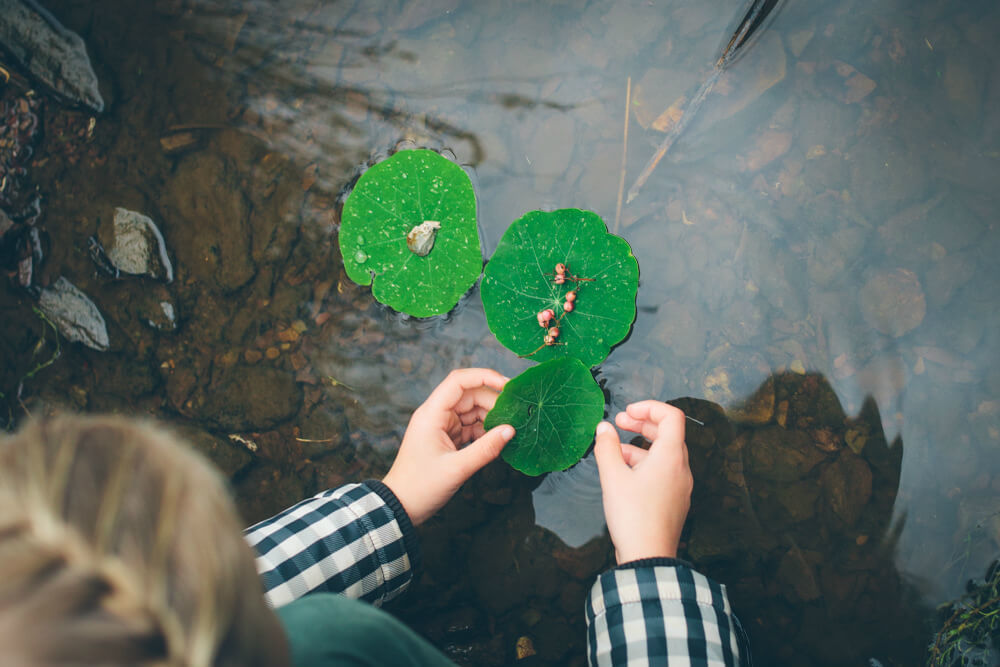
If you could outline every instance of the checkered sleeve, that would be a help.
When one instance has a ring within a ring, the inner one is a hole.
[[[588,660],[591,667],[669,665],[673,667],[735,667],[741,664],[741,642],[737,636],[742,630],[731,609],[724,586],[691,569],[686,563],[673,559],[651,559],[627,564],[604,573],[597,579],[586,602]]]
[[[419,549],[414,528],[392,491],[380,482],[372,480],[359,484],[350,484],[321,493],[247,529],[244,536],[257,553],[257,568],[263,582],[267,601],[272,607],[279,607],[312,592],[331,592],[366,601],[378,606],[402,593],[408,585],[419,560]]]

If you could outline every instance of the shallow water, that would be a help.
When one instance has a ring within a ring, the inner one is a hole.
[[[483,364],[513,376],[527,365],[494,341],[475,289],[448,316],[421,321],[394,314],[345,277],[336,246],[339,197],[365,165],[402,146],[442,149],[467,167],[476,187],[484,257],[489,258],[508,223],[530,209],[574,206],[594,210],[615,228],[627,81],[631,83],[626,189],[661,141],[656,119],[704,82],[741,9],[736,3],[563,2],[216,2],[161,0],[155,4],[52,2],[49,8],[87,41],[109,109],[87,139],[88,115],[44,101],[45,134],[28,175],[43,193],[47,256],[40,280],[67,276],[99,305],[109,323],[112,349],[102,354],[63,341],[59,360],[16,386],[56,349],[51,332],[32,312],[30,298],[10,285],[3,286],[3,392],[12,418],[62,405],[80,410],[148,413],[173,423],[232,475],[248,521],[261,518],[317,490],[385,471],[411,412],[452,367]],[[990,2],[788,2],[726,73],[616,225],[640,263],[639,314],[629,337],[595,370],[613,413],[636,399],[693,397],[681,406],[706,424],[687,428],[697,486],[683,553],[727,586],[761,665],[919,664],[934,632],[934,606],[961,593],[1000,551],[1000,368],[995,351],[1000,153],[1000,77],[993,37],[1000,26],[1000,8]],[[427,567],[414,592],[396,611],[462,663],[513,663],[518,636],[530,636],[544,665],[582,664],[582,600],[594,575],[612,562],[589,464],[540,483],[497,464],[482,472],[424,531]],[[143,211],[160,225],[177,271],[172,285],[99,276],[85,249],[118,205]],[[150,328],[150,309],[165,299],[179,313],[176,331]],[[172,154],[160,139],[192,143]]]

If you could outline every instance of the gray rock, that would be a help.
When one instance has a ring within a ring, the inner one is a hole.
[[[168,283],[172,281],[174,274],[162,234],[150,218],[140,213],[118,207],[115,211],[109,242],[110,249],[106,251],[106,257],[117,272],[134,275],[146,275]]]
[[[55,325],[61,334],[69,341],[82,343],[87,346],[103,352],[109,348],[109,338],[104,318],[97,307],[87,296],[64,277],[61,277],[49,287],[38,290],[38,307]]]
[[[174,331],[177,327],[176,315],[174,307],[172,303],[168,301],[160,301],[151,309],[145,322],[151,327],[160,331]]]
[[[66,29],[47,11],[32,0],[0,0],[0,45],[39,81],[72,104],[85,106],[97,112],[104,111],[104,102],[99,90],[97,78],[92,68],[83,40],[75,33]]]

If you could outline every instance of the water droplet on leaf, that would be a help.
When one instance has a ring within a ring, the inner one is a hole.
[[[369,256],[362,249],[358,249],[354,254],[354,259],[357,263],[361,264],[366,262]]]

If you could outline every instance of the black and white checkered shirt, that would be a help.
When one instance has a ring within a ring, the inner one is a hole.
[[[588,633],[588,656],[590,665],[597,667],[625,665],[632,666],[669,665],[673,667],[731,667],[750,664],[745,636],[730,606],[724,586],[695,571],[684,561],[661,558],[636,561],[625,564],[599,575],[585,604]]]
[[[351,484],[321,493],[247,529],[245,537],[257,553],[257,567],[263,582],[268,603],[277,608],[309,593],[320,591],[338,593],[379,606],[401,594],[408,585],[419,559],[419,548],[413,526],[393,493],[381,482],[367,481],[362,484]]]
[[[320,591],[338,593],[379,605],[401,594],[410,582],[419,559],[419,548],[412,524],[393,493],[382,482],[368,481],[324,492],[246,530],[246,540],[258,551],[257,566],[263,581],[268,602],[276,608],[309,593]],[[750,664],[743,633],[729,605],[725,587],[691,569],[685,562],[672,559],[652,559],[626,564],[602,574],[595,583],[585,604],[588,633],[588,657],[591,666],[733,667]]]

